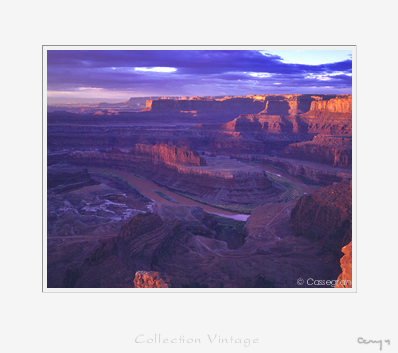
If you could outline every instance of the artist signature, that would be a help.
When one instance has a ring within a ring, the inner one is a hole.
[[[390,340],[367,340],[361,337],[359,337],[357,341],[358,341],[359,344],[379,344],[379,347],[380,351],[382,350],[383,346],[383,342],[388,344],[389,346],[390,344]]]

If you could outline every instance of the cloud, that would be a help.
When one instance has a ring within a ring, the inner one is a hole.
[[[166,67],[134,67],[135,71],[155,72],[161,72],[168,73],[177,71],[177,69],[176,68]]]
[[[271,93],[277,89],[289,93],[304,93],[315,88],[324,89],[329,92],[334,89],[338,92],[350,93],[352,84],[352,60],[347,60],[319,65],[309,65],[285,63],[279,55],[250,50],[99,50],[48,50],[47,55],[47,77],[48,91],[67,91],[84,93],[84,87],[95,87],[100,95],[117,91],[130,92],[135,95],[208,95],[231,94],[252,94]]]

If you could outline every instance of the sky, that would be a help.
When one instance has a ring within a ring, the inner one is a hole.
[[[213,96],[236,95],[272,94],[352,94],[352,50],[47,50],[47,96],[49,104],[82,103],[127,101],[130,97],[179,96]]]

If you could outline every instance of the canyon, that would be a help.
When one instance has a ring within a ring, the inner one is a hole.
[[[352,241],[352,95],[290,95],[259,95],[232,97],[149,97],[125,102],[83,107],[67,106],[64,111],[49,109],[47,119],[47,282],[48,288],[309,288],[296,282],[300,278],[321,278],[332,281],[349,275],[349,245]]]

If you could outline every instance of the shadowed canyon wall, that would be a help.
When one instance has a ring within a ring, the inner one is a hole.
[[[311,239],[320,240],[327,246],[340,253],[340,249],[351,241],[352,237],[352,182],[348,183],[342,182],[333,185],[320,188],[311,194],[303,195],[297,202],[291,213],[291,221],[295,231],[298,236],[304,236]]]

